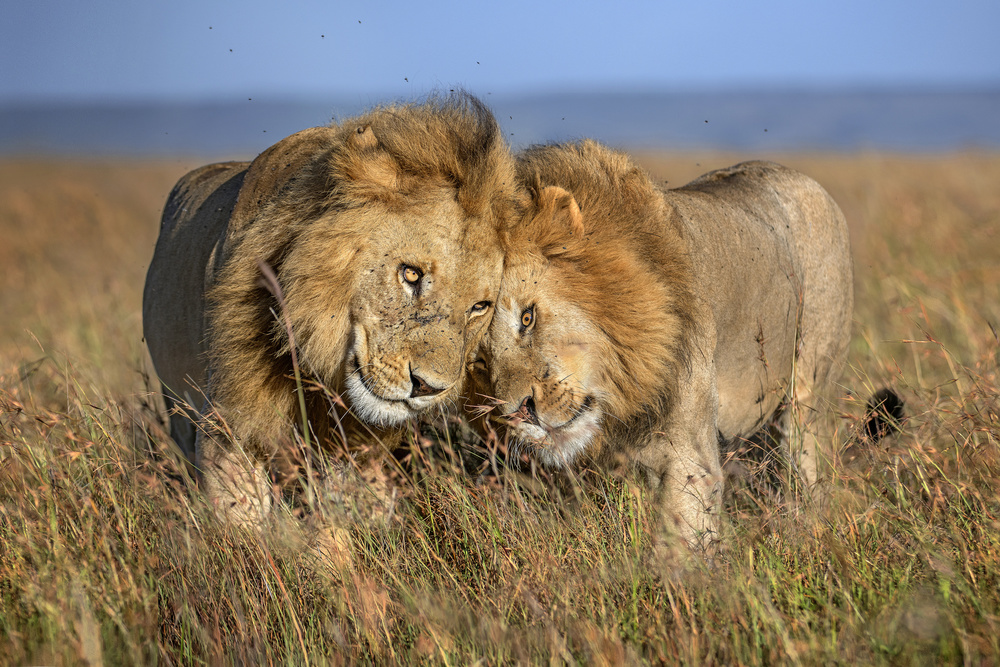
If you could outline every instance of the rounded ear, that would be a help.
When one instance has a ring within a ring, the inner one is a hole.
[[[352,149],[361,150],[375,147],[378,143],[376,135],[369,124],[364,126],[359,126],[353,134],[348,138],[348,142]]]
[[[370,124],[358,127],[348,135],[346,142],[347,150],[342,157],[343,175],[351,183],[350,190],[357,195],[380,198],[397,191],[400,187],[401,174],[398,163],[386,152],[374,150],[379,146],[379,140]]]
[[[273,145],[260,154],[251,164],[244,179],[231,215],[228,234],[231,236],[256,217],[262,208],[278,194],[291,180],[332,147],[335,137],[334,130],[329,127],[315,127],[298,132]]]
[[[574,237],[582,238],[584,233],[583,217],[578,204],[571,193],[558,186],[546,186],[539,191],[536,198],[537,217],[543,219],[548,215],[553,226],[563,226]]]
[[[535,190],[534,203],[528,222],[521,228],[525,239],[532,241],[546,257],[567,257],[576,253],[582,246],[584,231],[583,216],[574,196],[563,188],[556,186],[547,186]]]

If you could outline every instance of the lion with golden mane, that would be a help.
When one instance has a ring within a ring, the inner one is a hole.
[[[596,463],[626,462],[641,471],[655,490],[663,514],[692,547],[710,547],[717,536],[723,478],[719,444],[737,442],[771,426],[787,440],[793,404],[807,414],[835,378],[846,353],[853,310],[852,265],[846,221],[831,197],[809,177],[770,162],[748,162],[707,174],[681,188],[662,191],[626,156],[590,141],[528,149],[519,158],[520,179],[534,188],[534,204],[511,238],[497,304],[469,390],[495,399],[500,404],[492,419],[503,424],[513,442],[544,464],[562,468],[583,457]],[[816,456],[811,445],[791,457],[808,483],[816,482]]]
[[[450,402],[462,391],[465,368],[488,323],[499,286],[503,260],[501,233],[523,206],[515,178],[515,165],[493,115],[472,96],[457,95],[420,104],[386,106],[334,125],[305,130],[280,141],[252,161],[208,165],[184,175],[169,196],[144,291],[144,333],[169,408],[172,437],[198,467],[207,496],[221,515],[239,523],[258,523],[270,507],[269,463],[298,435],[322,444],[345,440],[349,447],[380,441],[390,448],[398,442],[407,419]],[[340,414],[330,397],[343,395],[347,413]]]

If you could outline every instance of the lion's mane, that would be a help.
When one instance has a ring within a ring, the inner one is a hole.
[[[359,268],[352,259],[379,229],[379,220],[337,215],[367,207],[398,214],[444,188],[454,188],[455,198],[470,223],[468,234],[497,237],[524,196],[516,186],[515,165],[492,113],[474,97],[459,93],[421,103],[382,106],[330,126],[308,129],[277,143],[251,162],[204,166],[183,178],[167,201],[157,249],[147,279],[144,308],[145,332],[157,370],[170,396],[181,402],[192,395],[182,384],[193,384],[208,396],[238,440],[265,457],[281,428],[300,421],[287,327],[293,330],[298,359],[307,382],[332,383],[342,372],[351,331],[347,313],[352,300],[367,298],[346,288]],[[328,404],[320,392],[309,391],[308,416],[319,433],[328,427]],[[272,268],[284,293],[282,304],[262,277],[261,263]],[[190,454],[194,430],[181,445]],[[431,339],[439,329],[427,326]],[[415,218],[405,224],[421,225]]]
[[[678,382],[688,362],[693,314],[691,263],[677,229],[661,224],[666,215],[662,194],[645,173],[625,155],[588,140],[577,143],[530,148],[518,155],[518,174],[537,194],[547,186],[557,186],[571,192],[587,222],[583,236],[566,236],[565,229],[550,225],[520,227],[515,233],[510,253],[541,252],[573,277],[559,285],[564,297],[578,305],[611,341],[615,354],[603,364],[612,393],[603,398],[611,412],[604,428],[629,433],[634,420],[649,421],[672,410]],[[657,234],[657,243],[650,243],[650,234]]]

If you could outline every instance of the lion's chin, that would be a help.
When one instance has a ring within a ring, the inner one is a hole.
[[[377,427],[387,427],[398,426],[416,415],[417,411],[410,407],[406,401],[385,399],[376,395],[370,391],[356,374],[349,374],[346,379],[346,392],[351,404],[351,410],[359,420]]]
[[[523,422],[512,427],[515,437],[519,440],[529,443],[531,456],[545,466],[552,468],[568,467],[584,452],[600,431],[601,412],[597,409],[590,409],[562,427],[545,427]]]

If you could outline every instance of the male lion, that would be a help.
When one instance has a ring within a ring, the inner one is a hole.
[[[420,104],[386,106],[332,126],[307,129],[278,142],[250,163],[232,162],[205,166],[182,177],[168,199],[144,292],[144,333],[170,412],[171,434],[186,455],[197,462],[207,496],[221,514],[238,523],[259,523],[270,505],[267,463],[290,441],[295,428],[314,441],[345,440],[352,446],[379,440],[391,447],[398,442],[405,420],[452,400],[460,391],[467,358],[485,331],[498,289],[503,260],[500,233],[523,206],[515,178],[515,163],[491,113],[472,96],[457,95]],[[327,391],[345,396],[350,414],[338,415]],[[210,404],[220,420],[194,412]]]
[[[676,520],[677,531],[694,547],[709,547],[716,539],[721,493],[720,444],[746,438],[772,422],[787,436],[791,400],[807,412],[834,378],[846,353],[853,308],[852,267],[847,227],[840,209],[819,185],[802,174],[769,162],[749,162],[708,174],[679,189],[661,191],[625,155],[591,142],[530,148],[519,157],[520,178],[535,187],[534,208],[513,232],[496,309],[483,345],[483,364],[475,364],[476,392],[497,398],[509,435],[543,464],[564,467],[585,454],[598,462],[623,460],[640,469],[656,491],[664,514]],[[798,461],[807,482],[816,481],[815,453],[809,448]]]

